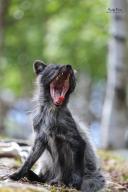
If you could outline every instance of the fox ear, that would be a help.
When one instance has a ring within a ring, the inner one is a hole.
[[[40,74],[44,69],[46,66],[46,65],[43,61],[37,60],[33,63],[33,68],[36,75]]]

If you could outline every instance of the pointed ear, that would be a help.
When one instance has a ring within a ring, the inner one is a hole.
[[[33,63],[33,68],[36,75],[40,74],[44,69],[46,66],[46,65],[43,61],[37,60]]]

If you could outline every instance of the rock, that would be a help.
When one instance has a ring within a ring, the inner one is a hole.
[[[13,191],[18,192],[47,192],[50,190],[45,189],[47,188],[31,185],[32,184],[27,184],[23,183],[25,184],[14,182],[11,182],[7,183],[0,183],[0,192],[15,192]]]

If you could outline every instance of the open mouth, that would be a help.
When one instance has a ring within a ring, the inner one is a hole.
[[[54,78],[50,84],[50,92],[53,102],[56,106],[58,106],[62,105],[65,99],[66,93],[68,92],[70,85],[69,86],[70,72],[68,71],[64,71],[66,72],[61,72]]]

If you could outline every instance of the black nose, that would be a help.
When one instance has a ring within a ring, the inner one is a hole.
[[[66,67],[68,70],[72,69],[71,65],[67,64],[69,65],[66,65]]]

